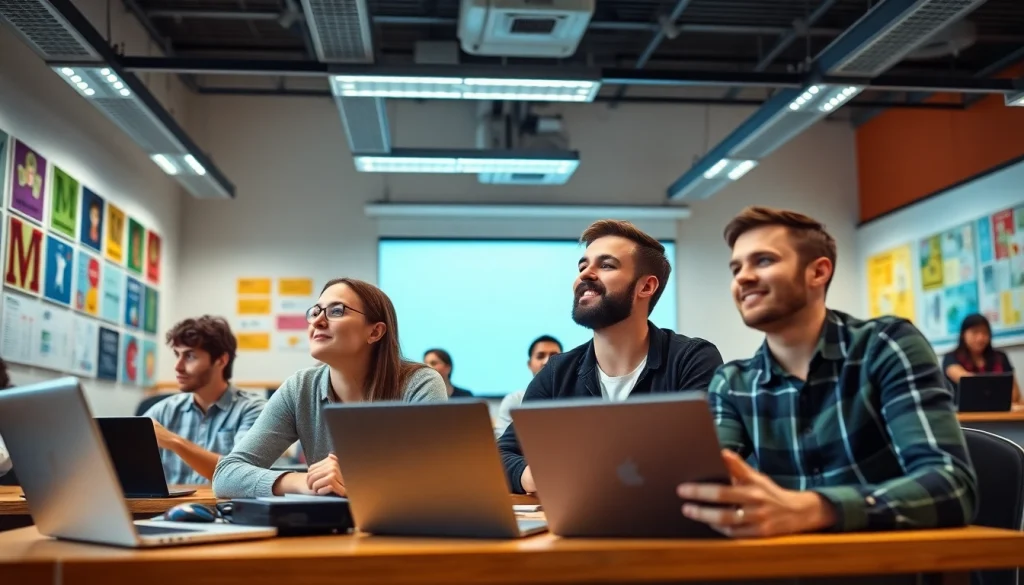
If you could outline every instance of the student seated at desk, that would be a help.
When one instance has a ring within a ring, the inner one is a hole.
[[[542,335],[533,341],[528,350],[528,358],[527,366],[534,378],[547,363],[552,356],[562,353],[563,349],[561,343],[551,335]],[[496,440],[500,437],[511,423],[511,409],[520,406],[525,394],[525,389],[512,392],[505,396],[500,402],[495,423]]]
[[[659,329],[648,319],[665,288],[670,272],[670,266],[661,243],[628,222],[602,219],[584,230],[581,241],[586,243],[586,249],[578,264],[579,273],[574,284],[573,321],[594,331],[593,341],[552,357],[528,386],[523,401],[579,397],[600,397],[609,401],[624,401],[631,395],[690,390],[706,390],[716,369],[723,361],[718,349],[708,341],[684,336],[667,329]],[[513,422],[507,428],[497,443],[509,483],[514,493],[535,493],[536,486],[516,436]]]
[[[678,489],[684,514],[730,536],[766,536],[826,530],[843,531],[961,526],[971,522],[977,509],[978,485],[950,394],[930,344],[909,321],[891,316],[863,321],[826,307],[825,297],[834,272],[836,243],[817,220],[794,212],[755,207],[746,209],[725,228],[725,238],[732,251],[732,296],[745,325],[766,333],[766,340],[752,359],[729,362],[718,370],[710,386],[709,399],[726,465],[733,477],[733,486],[683,484]]]
[[[208,484],[220,457],[230,452],[236,443],[252,426],[266,404],[266,399],[240,391],[230,384],[237,343],[228,323],[222,318],[203,316],[196,319],[186,319],[174,326],[166,335],[166,341],[175,354],[175,374],[181,391],[154,404],[142,415],[153,419],[166,480],[171,484]]]
[[[990,323],[987,318],[979,314],[971,314],[962,321],[957,348],[944,356],[942,367],[947,378],[954,384],[959,384],[962,377],[988,373],[1014,373],[1014,369],[1006,354],[993,348],[991,343],[992,335]],[[1017,381],[1014,376],[1012,401],[1016,404],[1021,403],[1022,399]]]
[[[218,464],[213,481],[214,493],[221,498],[258,497],[290,493],[345,496],[344,481],[336,457],[331,453],[332,439],[322,414],[324,404],[372,401],[442,402],[449,398],[444,381],[436,371],[422,364],[405,361],[401,358],[395,310],[389,298],[376,286],[354,279],[342,278],[329,281],[322,290],[317,304],[306,312],[311,356],[325,365],[299,371],[286,380],[274,394],[249,434]],[[307,473],[270,470],[271,466],[296,439],[300,441],[309,466]]]

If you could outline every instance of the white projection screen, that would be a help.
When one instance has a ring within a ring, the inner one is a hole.
[[[379,242],[379,284],[396,306],[402,350],[406,358],[421,361],[425,350],[436,346],[449,352],[453,361],[452,383],[482,397],[498,397],[525,388],[532,377],[527,367],[529,344],[543,333],[558,338],[566,351],[589,340],[592,333],[571,320],[572,286],[584,247],[574,240],[422,239],[382,238]],[[650,319],[659,327],[677,329],[675,242],[663,241],[673,272]]]

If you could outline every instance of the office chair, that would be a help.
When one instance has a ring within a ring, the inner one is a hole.
[[[979,504],[974,524],[982,526],[1024,531],[1024,448],[1002,436],[976,429],[963,428],[969,454],[977,474],[979,494]],[[971,580],[973,585],[1019,585],[1019,567],[1015,569],[979,571],[972,572]]]
[[[167,398],[173,394],[169,393],[158,393],[145,398],[138,404],[136,411],[135,416],[142,416],[154,405]]]

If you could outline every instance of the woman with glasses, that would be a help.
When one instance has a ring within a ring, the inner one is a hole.
[[[221,498],[257,497],[288,494],[345,495],[344,483],[337,460],[331,452],[331,437],[321,412],[326,404],[371,401],[434,402],[447,400],[446,384],[436,371],[424,365],[402,360],[395,311],[390,300],[380,289],[363,281],[343,278],[329,281],[321,292],[318,302],[306,312],[311,356],[324,365],[299,371],[286,380],[274,394],[253,426],[235,446],[232,452],[220,459],[213,476],[213,490]],[[298,439],[310,465],[306,473],[273,470],[269,468]]]

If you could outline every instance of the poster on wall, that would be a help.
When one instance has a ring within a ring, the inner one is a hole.
[[[142,377],[142,385],[148,388],[154,386],[156,382],[156,370],[157,346],[154,341],[147,339],[142,342],[143,353],[142,364],[143,364]]]
[[[97,378],[116,382],[120,363],[119,359],[120,335],[117,331],[103,327],[99,327],[97,362]]]
[[[74,266],[74,251],[72,246],[63,240],[52,235],[47,235],[45,257],[46,257],[43,293],[44,298],[65,305],[70,305],[72,300],[72,279]]]
[[[994,334],[1003,333],[1024,327],[1024,230],[1024,206],[1013,209],[1003,210],[977,221],[979,237],[979,257],[981,265],[980,302],[981,311],[991,322]]]
[[[101,262],[98,258],[80,250],[77,261],[77,276],[75,280],[75,299],[74,308],[89,315],[99,316],[99,308],[101,272]]]
[[[129,333],[122,334],[121,359],[121,365],[119,381],[125,384],[139,385],[141,383],[140,368],[141,349],[139,338]]]
[[[4,293],[3,298],[2,314],[3,318],[0,324],[0,357],[9,362],[25,364],[31,364],[32,356],[32,348],[39,317],[40,304],[37,300],[19,295]]]
[[[129,270],[138,275],[143,275],[145,234],[145,230],[142,225],[133,218],[129,218],[128,226],[128,254],[127,265]]]
[[[914,298],[912,286],[912,273],[911,246],[907,244],[869,257],[867,261],[867,277],[869,312],[869,319],[885,315],[894,315],[910,320],[914,320]]]
[[[142,304],[143,292],[141,283],[137,280],[131,277],[127,277],[126,282],[125,306],[123,323],[126,326],[136,329],[140,328],[142,317]]]
[[[105,200],[87,187],[82,188],[82,205],[80,239],[82,244],[97,252],[102,252],[102,241],[105,212]]]
[[[961,323],[965,316],[979,311],[978,292],[978,276],[976,256],[977,251],[974,221],[922,239],[918,243],[919,253],[920,280],[922,284],[922,294],[919,327],[927,338],[933,342],[946,342],[957,337]]]
[[[118,264],[122,264],[124,260],[124,255],[123,244],[125,237],[125,216],[124,212],[112,204],[107,201],[105,250],[106,258],[112,262]]]
[[[43,231],[30,223],[11,214],[7,231],[7,241],[4,282],[7,286],[39,295],[41,287],[41,271],[43,239]]]
[[[32,363],[36,366],[56,371],[65,372],[71,370],[72,360],[72,313],[66,310],[43,303],[40,308],[33,348]]]
[[[42,224],[44,215],[46,195],[45,187],[47,164],[46,159],[20,141],[15,138],[13,152],[10,208]]]
[[[52,183],[50,223],[51,230],[74,241],[78,224],[79,196],[79,182],[54,164]]]
[[[73,334],[71,372],[76,375],[91,378],[95,378],[97,374],[98,341],[98,333],[99,327],[93,319],[75,315]]]
[[[120,323],[122,316],[121,309],[122,299],[125,288],[125,274],[123,269],[108,263],[103,267],[102,274],[100,318],[111,323]]]
[[[158,291],[150,287],[146,286],[145,291],[143,328],[145,332],[152,334],[157,333],[158,323],[158,317],[159,295]]]
[[[147,234],[146,275],[150,282],[154,284],[159,284],[160,278],[160,271],[162,248],[162,242],[160,236],[152,231],[147,232]]]

